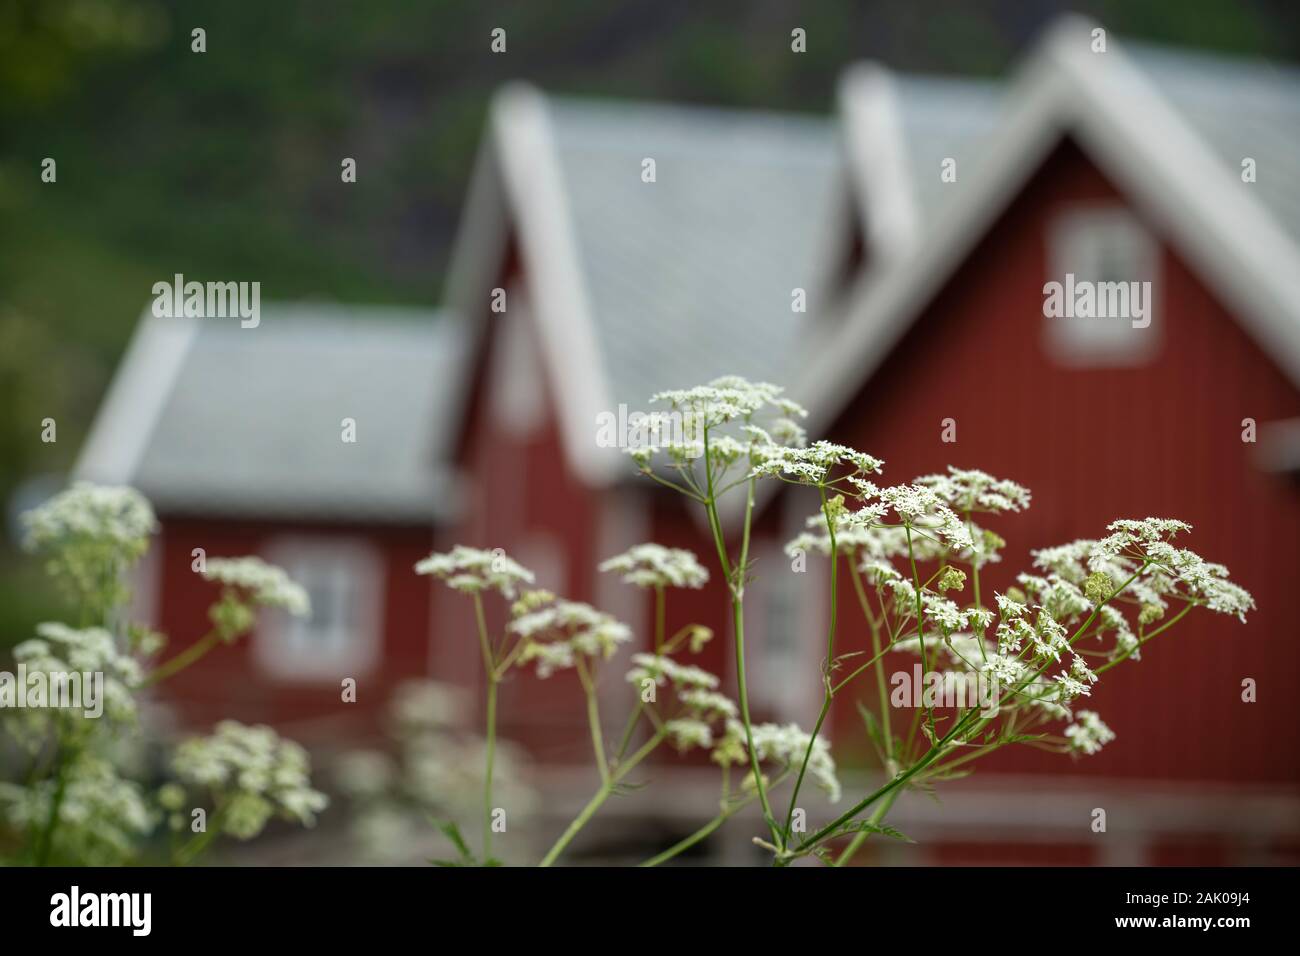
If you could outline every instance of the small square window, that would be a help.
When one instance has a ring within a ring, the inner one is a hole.
[[[1125,206],[1092,206],[1074,207],[1057,216],[1048,229],[1047,275],[1043,292],[1043,332],[1045,349],[1056,361],[1069,366],[1135,366],[1151,360],[1159,345],[1163,329],[1153,297],[1158,285],[1159,246]],[[1050,301],[1052,294],[1059,295],[1054,311]]]
[[[269,546],[267,559],[280,566],[309,593],[312,608],[308,617],[296,617],[278,610],[267,613],[256,635],[253,655],[262,669],[279,679],[289,681],[335,681],[371,672],[380,658],[382,614],[382,557],[364,539],[314,538],[281,538]]]

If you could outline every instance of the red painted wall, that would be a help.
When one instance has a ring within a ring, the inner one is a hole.
[[[201,729],[222,718],[269,723],[305,742],[337,743],[342,735],[351,742],[377,731],[379,715],[393,686],[406,678],[427,674],[431,591],[428,579],[414,575],[413,566],[430,551],[432,534],[429,529],[321,524],[288,524],[165,517],[159,541],[161,560],[157,625],[170,639],[161,659],[168,659],[208,632],[207,610],[219,595],[219,587],[192,571],[192,548],[203,548],[207,557],[263,555],[270,541],[283,535],[357,536],[383,554],[382,651],[374,673],[359,678],[356,703],[342,703],[340,681],[349,674],[338,674],[338,679],[304,684],[284,682],[262,672],[252,657],[252,636],[212,651],[205,659],[161,685],[160,696],[175,709],[184,726]]]
[[[1048,276],[1046,225],[1067,202],[1117,199],[1120,193],[1072,144],[1064,143],[839,418],[829,436],[886,459],[885,480],[897,482],[953,465],[980,468],[1030,486],[1035,500],[1029,512],[989,523],[1009,541],[1003,563],[986,576],[987,589],[1005,590],[1015,572],[1028,569],[1028,549],[1099,536],[1114,518],[1178,517],[1195,526],[1183,545],[1230,568],[1234,580],[1253,592],[1260,609],[1244,624],[1206,611],[1194,614],[1146,648],[1141,659],[1107,673],[1089,701],[1119,736],[1102,754],[1069,767],[1068,759],[1019,747],[982,764],[985,769],[1061,771],[1128,777],[1298,782],[1300,754],[1289,693],[1300,671],[1293,600],[1300,547],[1300,484],[1259,470],[1241,437],[1243,417],[1262,422],[1300,414],[1300,394],[1168,243],[1163,246],[1158,300],[1165,329],[1159,355],[1141,368],[1072,369],[1056,364],[1042,348],[1042,286]],[[851,699],[837,703],[834,725],[840,738],[862,736]],[[1259,703],[1241,702],[1241,681],[1249,676],[1259,683]],[[958,443],[940,442],[941,419],[957,419]],[[845,617],[845,634],[865,632],[852,617]],[[893,663],[908,668],[913,659],[899,655]],[[873,687],[858,692],[873,700]]]

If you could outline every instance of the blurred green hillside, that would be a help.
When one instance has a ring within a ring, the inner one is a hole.
[[[856,58],[876,57],[901,68],[953,73],[1000,73],[1066,4],[918,2],[709,3],[680,0],[389,3],[312,0],[166,2],[162,0],[0,0],[0,495],[6,500],[26,476],[67,470],[153,282],[179,272],[194,278],[259,279],[265,299],[313,298],[434,305],[439,299],[448,252],[489,96],[505,80],[523,77],[565,92],[827,112],[841,67]],[[1294,60],[1300,48],[1293,2],[1136,2],[1075,4],[1121,35]],[[8,552],[0,553],[0,641],[25,636],[47,601]],[[808,30],[808,53],[792,56],[788,36],[795,25]],[[507,29],[507,54],[489,52],[489,33],[497,26]],[[339,181],[344,156],[358,160],[358,183]],[[58,443],[40,443],[40,421],[57,419]],[[44,157],[57,161],[57,183],[39,180]],[[191,52],[192,28],[206,29],[206,53]]]

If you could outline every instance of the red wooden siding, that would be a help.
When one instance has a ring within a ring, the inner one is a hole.
[[[1251,445],[1241,442],[1242,418],[1264,421],[1300,414],[1300,394],[1167,242],[1163,245],[1157,320],[1165,325],[1161,349],[1150,363],[1136,368],[1068,368],[1055,364],[1041,348],[1042,286],[1048,277],[1046,229],[1052,215],[1070,202],[1119,199],[1117,189],[1068,141],[1052,157],[840,417],[829,436],[886,459],[886,480],[903,481],[947,466],[977,467],[1028,485],[1035,494],[1031,510],[992,524],[1010,542],[1003,563],[986,574],[986,589],[1004,590],[1015,572],[1028,569],[1028,549],[1101,535],[1115,517],[1177,516],[1195,526],[1185,545],[1228,568],[1260,605],[1247,624],[1207,612],[1196,613],[1150,645],[1141,659],[1110,671],[1089,701],[1119,736],[1103,753],[1072,766],[1058,756],[1017,748],[981,765],[987,769],[1061,771],[1125,777],[1297,782],[1300,759],[1289,692],[1300,668],[1294,609],[1294,575],[1300,559],[1300,487],[1291,479],[1258,471]],[[839,738],[862,734],[849,700],[836,707],[835,724]],[[1259,682],[1259,703],[1241,702],[1241,681],[1249,676]],[[958,443],[940,442],[941,419],[957,419]],[[844,634],[863,632],[849,616]]]
[[[285,682],[263,672],[252,658],[252,636],[214,650],[201,662],[166,682],[161,692],[186,726],[199,728],[223,718],[272,723],[304,741],[336,742],[340,729],[351,739],[375,730],[391,689],[403,679],[427,673],[431,592],[428,579],[414,575],[412,566],[430,551],[432,533],[425,529],[241,522],[167,517],[158,544],[162,561],[157,626],[171,638],[163,659],[180,651],[210,630],[206,612],[221,591],[192,570],[192,548],[203,548],[207,557],[265,554],[268,543],[284,535],[354,536],[363,539],[382,555],[383,591],[380,656],[372,674],[359,678],[356,703],[341,702],[342,672],[336,680],[307,683]]]

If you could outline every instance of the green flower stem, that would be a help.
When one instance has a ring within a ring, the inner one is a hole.
[[[486,750],[483,801],[483,856],[485,860],[491,857],[492,815],[492,796],[496,738],[497,700],[499,681],[488,637],[484,610],[481,595],[476,592],[473,596],[477,626],[487,679],[486,708]]]
[[[206,829],[193,837],[179,848],[174,855],[174,864],[178,866],[186,866],[193,862],[207,849],[220,833],[224,814],[222,809],[218,808],[208,822]]]
[[[199,661],[223,642],[221,633],[215,628],[198,641],[160,665],[142,679],[138,686],[140,688],[148,687],[166,680]]]
[[[754,797],[750,797],[730,808],[724,810],[707,823],[671,847],[638,865],[642,868],[655,867],[677,856],[706,838],[716,831],[732,816],[742,808],[753,802]]]
[[[604,742],[599,713],[598,701],[594,682],[582,657],[578,656],[576,662],[576,669],[584,691],[587,714],[593,749],[602,783],[609,780],[609,771],[605,755]]]
[[[753,739],[746,674],[744,639],[744,612],[743,608],[744,580],[748,558],[749,535],[753,509],[755,481],[751,478],[747,483],[747,493],[742,550],[738,567],[733,570],[727,555],[725,541],[717,511],[711,462],[710,464],[708,429],[704,432],[705,470],[707,483],[706,512],[721,567],[730,587],[737,674],[738,700],[754,782],[764,817],[774,840],[783,847],[782,833],[773,816]]]
[[[822,705],[808,742],[792,791],[783,832],[784,838],[780,845],[784,846],[790,837],[796,803],[816,741],[830,709],[834,692],[829,676],[833,666],[838,610],[838,547],[833,518],[823,485],[818,484],[823,516],[826,523],[829,537],[831,565],[830,610],[825,666],[823,677],[824,693]]]
[[[629,745],[638,720],[644,708],[644,702],[638,698],[638,703],[632,710],[626,724],[613,760],[616,767],[620,762]]]
[[[918,641],[922,662],[922,686],[924,686],[929,668],[928,663],[928,654],[924,640],[924,624],[922,600],[923,587],[920,581],[915,558],[910,525],[905,525],[905,530],[908,547],[908,554],[911,567],[916,595],[916,620],[918,635]],[[932,706],[927,708],[930,728],[930,738],[934,739],[936,732],[933,710]]]
[[[870,831],[859,831],[832,864],[836,868],[845,866],[853,857],[870,835]],[[902,791],[895,790],[881,802],[868,820],[869,825],[879,826],[899,795]]]
[[[875,667],[885,754],[887,761],[893,761],[893,745],[887,683],[883,658],[885,652],[894,645],[892,641],[883,651],[881,645],[879,627],[870,611],[870,606],[857,569],[850,560],[849,565],[856,594],[869,621],[873,653],[873,661]],[[856,675],[855,671],[848,679]]]
[[[950,742],[963,732],[971,723],[977,723],[976,731],[988,725],[994,718],[985,718],[975,721],[980,712],[972,708],[960,718],[949,732],[935,742],[917,762],[883,786],[865,797],[830,823],[823,827],[792,851],[791,856],[805,854],[834,834],[840,827],[849,822],[864,809],[897,790],[905,783],[933,763],[942,753]],[[1071,645],[1085,634],[1099,613],[1101,607],[1113,600],[1134,580],[1142,573],[1145,563],[1104,600],[1095,606],[1089,616],[1068,641]],[[1048,665],[1044,665],[1042,669],[1026,678],[1014,691],[1020,691],[1044,672]],[[1169,626],[1176,622],[1171,620]]]
[[[1173,626],[1199,604],[1193,602],[1188,604],[1170,620],[1142,637],[1134,648],[1118,658],[1098,667],[1094,672],[1098,675],[1104,673],[1123,661],[1127,660],[1130,656],[1153,638]]]
[[[52,851],[54,834],[58,826],[61,809],[65,798],[68,780],[67,766],[75,756],[70,747],[66,751],[61,749],[56,763],[55,780],[55,790],[46,822],[40,834],[36,845],[35,866],[43,867],[47,865]]]
[[[550,849],[539,864],[540,867],[551,867],[573,839],[590,820],[614,791],[616,787],[629,772],[643,761],[664,740],[665,732],[661,729],[625,762],[620,765],[601,785],[587,804]]]
[[[843,825],[850,822],[863,810],[897,790],[910,779],[934,761],[950,741],[963,731],[968,723],[978,713],[972,709],[965,714],[944,737],[939,739],[917,762],[884,785],[865,797],[830,823],[824,826],[791,852],[791,856],[804,855],[836,833]]]

